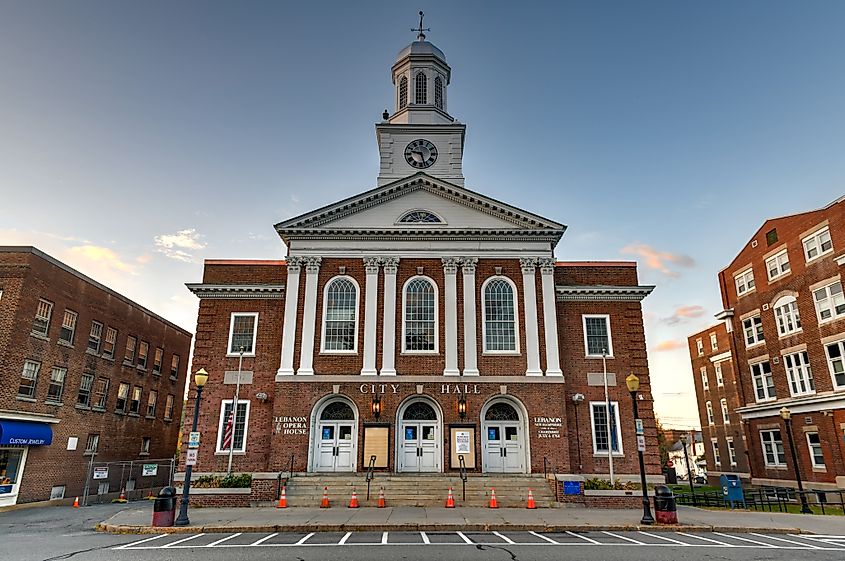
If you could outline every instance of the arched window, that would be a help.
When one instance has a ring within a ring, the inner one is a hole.
[[[427,77],[423,72],[419,72],[415,78],[415,104],[423,104],[427,103]]]
[[[779,335],[786,335],[801,330],[801,325],[797,301],[794,296],[784,296],[777,300],[773,306]]]
[[[442,220],[436,215],[430,211],[424,210],[413,210],[405,213],[398,221],[400,223],[442,223]]]
[[[399,90],[399,109],[403,109],[407,106],[408,92],[408,81],[406,76],[404,76],[400,79]]]
[[[347,403],[343,401],[334,401],[325,406],[325,407],[321,413],[320,420],[334,421],[343,420],[355,420],[355,414],[351,406]]]
[[[490,421],[520,421],[519,416],[514,407],[507,403],[503,402],[497,402],[489,407],[485,415],[485,420]]]
[[[443,87],[441,77],[437,76],[434,82],[434,100],[435,106],[439,109],[443,109]]]
[[[324,301],[323,344],[322,350],[329,352],[356,352],[357,332],[358,289],[351,277],[336,277],[326,285]]]
[[[402,416],[402,420],[437,420],[437,415],[432,406],[427,403],[420,401],[415,401],[407,406]]]
[[[432,281],[426,277],[417,276],[410,279],[406,284],[404,292],[403,351],[412,352],[437,352],[437,305],[436,290]]]
[[[515,294],[515,288],[507,278],[502,276],[489,279],[485,284],[483,291],[484,352],[518,352]]]

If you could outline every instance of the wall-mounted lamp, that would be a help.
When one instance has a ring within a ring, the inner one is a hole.
[[[462,396],[458,401],[458,412],[459,416],[462,420],[466,417],[467,411],[467,404],[465,398]]]
[[[379,419],[381,412],[381,397],[377,394],[373,396],[371,406],[373,417],[377,420]]]

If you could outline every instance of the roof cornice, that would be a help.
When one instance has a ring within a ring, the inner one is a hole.
[[[186,288],[199,298],[208,299],[277,299],[282,297],[286,286],[282,284],[268,284],[246,285],[224,284],[186,283]]]
[[[557,296],[557,301],[641,301],[653,291],[655,287],[654,285],[630,286],[590,285],[581,285],[573,286],[557,285],[555,288]]]

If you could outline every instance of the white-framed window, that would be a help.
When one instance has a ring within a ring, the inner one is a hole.
[[[408,102],[408,80],[406,76],[402,76],[400,80],[399,89],[398,88],[399,101],[398,105],[400,110],[406,107]]]
[[[128,401],[130,389],[130,384],[126,383],[120,383],[118,390],[116,403],[116,407],[115,411],[121,413],[126,413],[128,405]]]
[[[718,350],[718,346],[717,337],[716,333],[710,333],[709,338],[710,336],[710,340],[711,350],[714,351]]]
[[[227,346],[227,356],[239,356],[241,346],[244,351],[244,356],[255,356],[255,346],[257,334],[258,312],[232,312],[230,319],[230,324],[228,341]]]
[[[415,77],[415,104],[427,104],[427,76],[422,72],[418,72]]]
[[[134,363],[137,341],[136,337],[130,335],[127,338],[125,350],[125,354],[124,361],[130,364]]]
[[[807,351],[800,351],[800,352],[784,355],[783,359],[789,382],[791,396],[795,396],[815,393],[814,381]]]
[[[833,383],[834,389],[841,389],[845,388],[845,340],[836,342],[825,344],[826,354],[829,368]]]
[[[149,343],[145,341],[141,341],[139,344],[138,356],[137,361],[137,365],[142,368],[146,368],[148,359]]]
[[[709,390],[709,380],[707,372],[707,367],[703,365],[700,369],[700,373],[702,384],[703,389],[705,390]]]
[[[158,392],[154,390],[150,390],[148,394],[148,400],[146,414],[147,417],[155,417],[157,401],[157,394]]]
[[[765,262],[767,271],[768,279],[773,280],[778,278],[786,274],[790,271],[790,266],[787,249],[785,249],[768,258]]]
[[[585,348],[587,357],[602,357],[605,353],[607,357],[613,357],[613,350],[611,329],[610,322],[610,316],[605,314],[598,314],[596,315],[582,315],[582,319],[584,334]]]
[[[338,276],[331,279],[326,285],[324,290],[323,307],[322,352],[331,353],[357,353],[359,290],[357,282],[350,276]]]
[[[618,403],[612,401],[610,404],[611,415],[610,416],[610,430],[608,434],[608,425],[607,404],[604,402],[591,402],[590,406],[594,454],[599,455],[607,455],[608,451],[608,436],[610,436],[612,455],[622,455],[623,451],[622,446]]]
[[[77,404],[84,407],[90,407],[91,403],[91,398],[94,379],[94,375],[86,373],[84,373],[81,378],[77,400]]]
[[[718,438],[712,438],[711,440],[712,450],[714,459],[714,463],[717,467],[721,465],[721,460],[719,448],[718,443]]]
[[[806,432],[806,437],[809,450],[809,453],[811,460],[813,468],[825,468],[825,463],[824,456],[822,447],[820,437],[818,432]]]
[[[759,314],[751,317],[745,318],[742,322],[745,344],[746,348],[765,342],[761,316]]]
[[[724,387],[724,379],[722,369],[722,363],[714,363],[714,367],[716,382],[718,387]]]
[[[37,385],[38,373],[39,373],[41,364],[35,361],[25,360],[23,367],[17,396],[21,397],[34,399]]]
[[[148,455],[150,451],[151,443],[151,437],[142,437],[142,440],[140,454],[143,455]]]
[[[417,275],[409,278],[403,288],[403,322],[402,353],[437,353],[439,345],[438,334],[439,329],[438,296],[437,285],[431,278]]]
[[[164,420],[173,420],[174,404],[175,397],[171,394],[167,394],[164,415]]]
[[[105,410],[107,404],[108,392],[110,384],[110,380],[107,378],[98,378],[95,390],[95,396],[96,400],[93,408]]]
[[[772,430],[761,430],[760,433],[765,465],[772,467],[786,467],[786,459],[780,429],[774,429]]]
[[[116,329],[111,327],[107,327],[106,334],[104,342],[103,347],[102,357],[110,359],[114,358],[114,352],[118,333]]]
[[[155,351],[154,358],[154,362],[152,372],[155,375],[160,375],[162,370],[163,356],[164,350],[157,347]]]
[[[85,454],[92,454],[97,452],[99,443],[99,434],[89,434],[86,439]]]
[[[50,385],[49,383],[47,394],[47,401],[57,403],[61,403],[62,399],[63,391],[67,369],[62,367],[54,366],[51,372]]]
[[[102,336],[103,324],[96,321],[92,321],[91,329],[89,335],[88,346],[88,350],[94,353],[99,353],[101,345]]]
[[[757,402],[771,401],[777,399],[772,373],[771,366],[768,360],[763,361],[750,364],[750,368],[752,373],[752,378],[755,390],[755,398]]]
[[[142,388],[138,386],[134,386],[131,397],[130,401],[129,410],[130,414],[140,414],[141,401],[142,395]]]
[[[720,404],[723,422],[723,424],[730,424],[730,413],[728,405],[727,400],[723,398],[720,400]]]
[[[841,317],[845,317],[845,295],[843,295],[843,290],[841,281],[837,281],[813,291],[813,298],[817,313],[819,323],[830,321]]]
[[[710,425],[715,425],[715,420],[713,408],[711,401],[706,401],[705,405],[708,423]]]
[[[170,377],[174,379],[178,377],[179,368],[180,364],[180,355],[176,354],[172,354],[171,365]]]
[[[734,276],[737,294],[739,297],[755,289],[755,282],[753,273],[753,269],[749,267],[749,268],[739,273]]]
[[[735,445],[733,437],[726,437],[726,441],[729,458],[730,466],[733,467],[737,466],[737,458]]]
[[[34,320],[33,322],[32,333],[46,337],[49,331],[49,326],[53,308],[53,304],[47,300],[39,299]]]
[[[700,337],[696,339],[696,344],[697,352],[698,356],[703,356],[704,354],[704,346],[703,341]]]
[[[777,300],[774,305],[774,314],[776,319],[779,335],[784,336],[801,331],[801,325],[799,311],[796,298],[790,295],[784,296]]]
[[[237,453],[241,453],[245,452],[248,427],[248,423],[250,406],[250,401],[239,399],[237,403],[237,410],[232,427],[232,450]],[[233,400],[222,400],[218,425],[218,429],[216,449],[216,453],[225,453],[229,451],[229,446],[224,447],[224,440],[226,428],[230,416],[232,412]]]
[[[514,354],[519,352],[516,288],[512,281],[504,276],[495,276],[487,279],[482,286],[483,313],[482,320],[483,334],[483,353],[497,353]]]
[[[78,316],[76,312],[69,310],[65,310],[58,340],[72,345],[74,338],[76,325]]]
[[[830,235],[829,228],[825,226],[802,240],[806,262],[809,262],[815,259],[833,251],[832,241]]]

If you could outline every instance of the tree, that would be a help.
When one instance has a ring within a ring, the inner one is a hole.
[[[657,428],[658,446],[661,466],[665,466],[669,460],[669,451],[672,443],[667,442],[665,431],[659,418],[655,416],[656,428]]]

